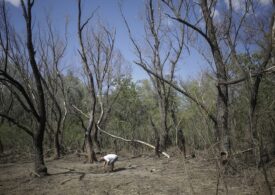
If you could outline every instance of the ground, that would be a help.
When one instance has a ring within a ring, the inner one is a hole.
[[[205,195],[210,194],[216,194],[217,188],[217,181],[218,172],[216,166],[215,160],[208,160],[202,157],[190,158],[184,161],[182,157],[178,156],[173,156],[169,159],[162,157],[159,159],[151,155],[142,155],[134,157],[130,155],[119,155],[119,159],[115,166],[115,171],[110,173],[104,171],[102,163],[88,164],[83,163],[84,159],[73,154],[57,160],[46,160],[46,164],[48,168],[49,176],[41,178],[35,177],[32,173],[32,163],[28,161],[24,162],[4,163],[0,164],[0,194],[64,194],[68,195],[87,194],[108,194],[112,195],[147,194],[201,194]],[[267,194],[268,192],[261,169],[247,169],[233,174],[229,174],[220,179],[218,187],[220,194],[236,194]],[[271,167],[268,172],[269,179],[275,192],[274,173],[274,167]]]

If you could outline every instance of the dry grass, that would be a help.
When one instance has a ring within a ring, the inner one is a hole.
[[[119,155],[119,160],[115,166],[115,172],[110,173],[106,172],[102,169],[102,164],[83,164],[84,159],[79,158],[74,155],[70,155],[58,160],[50,160],[46,161],[50,175],[43,178],[38,178],[31,176],[32,164],[28,162],[24,163],[12,163],[0,164],[0,194],[97,194],[116,194],[120,195],[127,194],[186,194],[215,194],[217,186],[217,176],[218,174],[215,161],[210,161],[201,157],[186,160],[184,164],[182,157],[177,157],[173,156],[169,159],[164,158],[158,159],[149,155],[145,155],[134,158],[128,155]],[[220,179],[219,190],[219,194],[227,194],[226,185],[229,194],[266,194],[267,192],[263,177],[259,169],[251,168],[240,171],[234,175],[225,175]],[[275,187],[273,178],[275,169],[274,166],[269,168],[269,173],[271,184]]]

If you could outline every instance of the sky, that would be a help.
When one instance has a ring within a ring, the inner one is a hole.
[[[65,62],[77,69],[81,69],[79,57],[77,51],[78,47],[77,30],[77,0],[35,0],[33,11],[34,20],[33,21],[34,25],[44,26],[46,15],[49,14],[53,22],[54,28],[57,31],[61,34],[64,34],[65,24],[66,19],[69,19],[68,34],[69,43],[67,53],[65,57]],[[83,18],[87,17],[93,11],[97,9],[95,16],[91,22],[96,22],[99,20],[111,27],[116,29],[116,48],[120,50],[127,63],[132,64],[132,76],[135,81],[143,79],[148,77],[144,71],[132,62],[136,59],[133,46],[130,41],[127,30],[120,13],[118,4],[119,0],[83,0]],[[129,24],[134,36],[137,40],[141,40],[144,35],[144,24],[141,18],[144,16],[144,4],[146,0],[121,0],[123,12]],[[182,60],[177,69],[178,73],[177,73],[184,81],[198,76],[202,70],[209,69],[204,60],[195,49],[191,49],[191,53],[189,55],[185,50],[184,52]],[[4,0],[7,2],[9,15],[12,22],[20,32],[25,33],[22,11],[20,5],[20,0]],[[242,0],[233,0],[233,8],[237,11],[242,11]],[[271,0],[257,0],[264,6],[268,6],[271,2]],[[215,16],[219,17],[219,11],[215,9]],[[220,0],[227,5],[228,5],[228,0]]]

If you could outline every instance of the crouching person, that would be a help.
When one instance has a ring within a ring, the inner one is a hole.
[[[100,162],[104,161],[104,170],[106,167],[106,165],[111,168],[111,173],[114,169],[114,163],[118,160],[118,156],[115,154],[107,154],[109,155],[105,155],[105,156],[100,158]]]

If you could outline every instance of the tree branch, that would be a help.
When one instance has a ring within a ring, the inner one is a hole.
[[[148,68],[142,64],[135,62],[138,65],[142,68],[147,72],[152,75],[158,78],[159,79],[161,79],[166,83],[172,87],[176,90],[184,95],[194,102],[205,111],[208,116],[213,122],[214,124],[218,124],[217,123],[216,117],[212,114],[210,112],[204,104],[200,102],[194,97],[189,93],[185,91],[176,85],[163,78],[159,75]]]
[[[37,112],[32,102],[24,88],[18,81],[13,78],[7,73],[1,70],[0,71],[0,76],[2,76],[7,79],[4,80],[9,83],[15,87],[19,90],[26,100],[34,116],[38,121],[40,117]],[[0,81],[4,79],[0,78]]]
[[[209,37],[200,29],[194,25],[188,22],[187,21],[177,17],[173,17],[168,14],[164,14],[166,15],[170,18],[179,22],[189,27],[197,32],[207,41],[211,48],[213,48],[214,47]]]
[[[271,66],[273,67],[270,67],[260,72],[256,73],[253,73],[249,76],[254,77],[258,77],[259,75],[268,74],[275,73],[275,66]],[[218,85],[230,85],[237,84],[244,81],[248,79],[248,76],[243,76],[245,77],[241,77],[241,78],[230,81],[224,82],[219,82]]]
[[[152,145],[143,141],[139,140],[131,140],[127,139],[111,134],[107,132],[102,129],[97,125],[98,128],[100,132],[101,132],[114,138],[119,139],[126,142],[133,142],[142,144],[154,149],[156,148]],[[84,116],[88,119],[89,119],[89,116],[86,114],[81,110],[74,105],[71,106]],[[163,152],[161,153],[168,158],[170,158],[170,157],[167,153]]]
[[[26,133],[32,137],[33,137],[33,133],[29,128],[25,126],[20,124],[19,122],[12,118],[4,114],[0,113],[0,116],[6,119],[18,127],[26,132]]]

